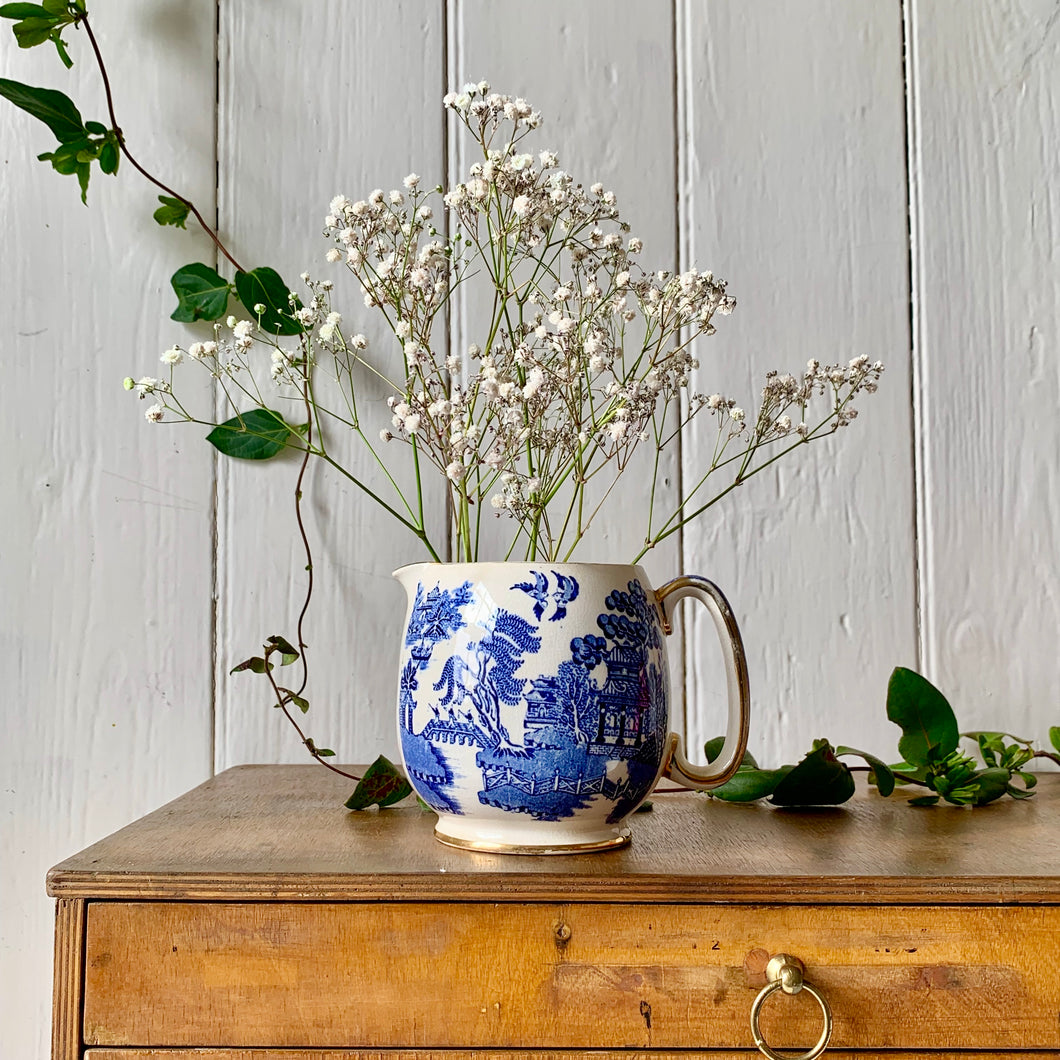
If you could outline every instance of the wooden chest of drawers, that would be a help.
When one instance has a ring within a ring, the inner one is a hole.
[[[1043,777],[1038,799],[977,810],[918,810],[865,791],[844,808],[800,812],[723,804],[694,794],[656,795],[653,812],[635,817],[633,846],[610,854],[535,858],[465,853],[441,846],[432,837],[433,815],[412,806],[353,816],[341,807],[346,783],[313,765],[235,768],[51,870],[48,889],[57,902],[54,1060],[334,1060],[362,1057],[559,1056],[699,1055],[754,1058],[749,1013],[773,952],[801,957],[810,981],[831,1004],[835,1030],[826,1056],[955,1057],[1060,1057],[1060,777]],[[769,998],[761,1026],[774,1048],[805,1051],[820,1033],[821,1010],[805,994]]]

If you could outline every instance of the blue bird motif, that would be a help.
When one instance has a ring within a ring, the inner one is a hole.
[[[579,591],[578,581],[572,577],[552,571],[557,580],[557,587],[552,596],[556,603],[555,613],[551,616],[550,621],[557,621],[566,617],[567,609],[566,605],[577,598]]]
[[[524,582],[513,585],[511,589],[517,589],[526,593],[534,599],[533,614],[539,622],[548,604],[549,594],[549,583],[546,575],[537,571],[531,571],[535,579],[535,583]]]

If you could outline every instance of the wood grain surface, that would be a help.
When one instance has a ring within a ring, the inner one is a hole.
[[[163,1050],[94,1048],[85,1051],[84,1060],[512,1060],[516,1056],[532,1060],[683,1060],[706,1054],[700,1052],[645,1050],[636,1052],[607,1050],[578,1051],[520,1050],[515,1054],[510,1050],[378,1050],[194,1049]],[[1020,1051],[1016,1052],[976,1051],[947,1051],[931,1052],[931,1060],[1055,1060],[1056,1052]],[[718,1050],[709,1053],[711,1060],[756,1060],[757,1052]],[[827,1060],[865,1060],[865,1054],[828,1048]],[[923,1052],[887,1051],[885,1060],[925,1060]]]
[[[55,921],[51,1060],[78,1060],[81,1047],[84,945],[85,939],[85,902],[80,899],[60,899],[56,902]]]
[[[90,902],[86,927],[84,1033],[86,1044],[272,1046],[675,1048],[751,1046],[748,1011],[765,982],[765,962],[773,952],[793,953],[806,963],[806,978],[829,1000],[833,1017],[836,1048],[1060,1047],[1060,985],[1053,960],[1060,949],[1060,908],[622,905],[458,903],[262,903]],[[768,1040],[783,1049],[816,1041],[822,1019],[816,1002],[805,992],[792,999],[777,993],[762,1009],[761,1026]]]
[[[1034,800],[998,803],[983,809],[909,807],[901,795],[887,800],[864,788],[846,807],[801,811],[725,804],[694,793],[656,794],[653,812],[633,816],[633,845],[615,853],[553,857],[519,857],[462,852],[440,845],[433,837],[434,815],[413,804],[355,814],[342,807],[349,783],[313,765],[236,767],[52,869],[49,890],[55,896],[271,899],[298,900],[425,899],[742,902],[926,903],[997,902],[1060,903],[1060,819],[1053,802],[1060,794],[1060,777],[1043,777]]]

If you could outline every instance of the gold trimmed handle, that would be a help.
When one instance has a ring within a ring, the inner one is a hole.
[[[756,997],[751,1007],[750,1020],[752,1036],[760,1052],[770,1060],[814,1060],[824,1052],[830,1039],[833,1027],[830,1007],[818,990],[805,980],[805,965],[796,957],[781,953],[771,957],[766,967],[767,984]],[[823,1014],[823,1030],[817,1042],[809,1051],[799,1054],[780,1054],[767,1044],[761,1031],[759,1022],[761,1009],[767,998],[778,990],[788,995],[793,995],[805,990],[818,1002]]]
[[[750,698],[747,665],[742,639],[733,611],[721,590],[708,579],[696,576],[683,576],[669,582],[656,591],[656,597],[663,612],[665,632],[672,633],[675,607],[682,598],[691,597],[704,605],[714,620],[722,648],[726,673],[728,701],[727,732],[721,752],[713,763],[704,768],[689,763],[682,752],[680,736],[671,732],[662,775],[690,788],[708,790],[724,783],[736,773],[746,748],[749,726]]]

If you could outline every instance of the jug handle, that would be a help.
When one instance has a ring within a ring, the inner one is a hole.
[[[670,734],[661,774],[684,786],[698,790],[708,790],[724,783],[736,773],[746,749],[749,727],[750,694],[746,658],[742,640],[735,616],[725,596],[713,582],[698,576],[682,576],[669,582],[655,592],[663,615],[663,628],[668,635],[673,632],[673,618],[677,603],[685,597],[691,597],[706,606],[714,621],[721,643],[725,665],[728,703],[727,729],[724,744],[716,760],[704,768],[689,762],[683,753],[680,736],[674,732]]]

